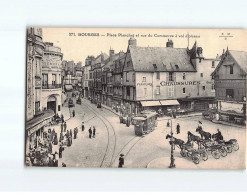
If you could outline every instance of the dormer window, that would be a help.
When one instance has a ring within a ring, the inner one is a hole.
[[[154,70],[157,71],[157,65],[155,64],[153,64]]]
[[[177,65],[175,65],[176,70],[180,69],[179,68],[179,66]]]

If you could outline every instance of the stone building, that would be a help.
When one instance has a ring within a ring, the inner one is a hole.
[[[150,109],[154,110],[161,109],[165,112],[169,109],[183,109],[187,111],[205,110],[209,107],[209,103],[213,104],[215,95],[214,84],[210,74],[214,71],[215,67],[219,61],[218,59],[204,59],[203,54],[202,47],[198,47],[196,41],[191,50],[184,48],[174,48],[171,39],[166,43],[166,47],[138,47],[135,39],[131,38],[129,42],[123,70],[123,96],[124,106],[128,113],[137,113],[144,109]]]
[[[42,28],[31,28],[33,27],[27,29],[27,38],[26,73],[26,77],[27,75],[26,82],[26,153],[28,153],[30,148],[37,146],[38,136],[42,137],[43,127],[49,123],[52,119],[54,115],[54,112],[50,110],[43,110],[42,107],[42,61],[44,53],[45,46],[42,40]]]
[[[213,71],[212,76],[215,81],[215,85],[217,105],[217,109],[219,114],[216,120],[223,120],[236,123],[245,124],[246,118],[246,85],[247,63],[247,52],[228,50],[221,55],[221,60],[214,72]]]
[[[47,109],[53,110],[56,114],[61,115],[61,101],[62,87],[61,83],[62,79],[62,61],[63,55],[60,48],[53,45],[53,43],[47,42],[45,44],[45,49],[43,58],[42,69],[42,108],[49,110]]]

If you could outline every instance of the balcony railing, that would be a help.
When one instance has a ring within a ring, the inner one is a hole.
[[[61,88],[61,84],[43,84],[42,87],[42,89],[52,89]]]

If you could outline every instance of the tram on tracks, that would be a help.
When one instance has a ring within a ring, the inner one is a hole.
[[[150,112],[146,113],[143,113],[138,115],[134,117],[133,116],[133,121],[135,133],[137,136],[141,136],[149,133],[153,131],[157,125],[157,113],[155,112]]]

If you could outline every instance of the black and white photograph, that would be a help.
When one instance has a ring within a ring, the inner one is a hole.
[[[247,58],[246,31],[234,29],[169,29],[147,28],[72,28],[28,27],[26,33],[26,73],[25,132],[25,167],[123,168],[221,169],[246,169],[246,88]]]

